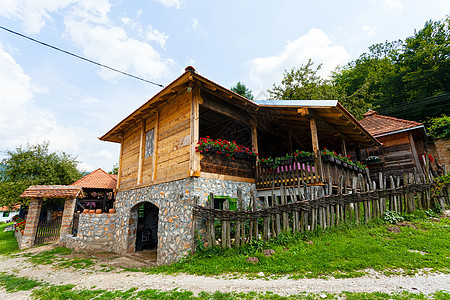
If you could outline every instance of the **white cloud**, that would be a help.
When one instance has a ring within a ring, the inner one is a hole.
[[[203,36],[208,36],[208,32],[201,26],[198,19],[196,18],[191,18],[191,26],[193,31],[198,33]]]
[[[401,1],[391,0],[385,0],[386,4],[391,7],[397,9],[401,10],[403,9],[403,5],[399,2]]]
[[[99,102],[101,101],[96,98],[91,96],[87,96],[81,100],[82,103],[89,104],[96,104],[101,103]]]
[[[114,156],[110,151],[104,149],[104,150],[101,151],[94,154],[93,155],[94,157],[105,158],[111,160],[115,157]]]
[[[11,148],[28,143],[50,141],[51,147],[56,150],[73,149],[79,149],[81,138],[88,135],[88,130],[81,128],[69,126],[61,126],[52,113],[44,108],[37,106],[34,102],[34,96],[30,76],[26,74],[9,53],[3,50],[0,44],[0,89],[2,92],[0,94],[0,139],[2,142],[2,148]]]
[[[372,37],[375,33],[376,32],[375,28],[372,27],[368,25],[364,25],[362,28],[363,31],[367,33],[367,37]]]
[[[309,32],[292,42],[288,42],[283,50],[279,55],[267,57],[262,57],[256,58],[249,62],[250,74],[250,81],[256,86],[256,90],[266,90],[272,87],[273,83],[280,84],[284,70],[289,70],[295,67],[299,67],[310,59],[317,65],[321,63],[323,64],[319,74],[324,77],[328,77],[337,65],[345,63],[350,57],[344,47],[337,45],[333,45],[329,37],[320,29],[313,28]]]
[[[79,19],[68,15],[65,19],[66,31],[67,35],[84,54],[90,58],[102,63],[123,71],[131,72],[139,76],[156,79],[170,75],[169,68],[174,62],[170,59],[163,59],[157,51],[152,46],[145,42],[129,37],[124,29],[117,26],[105,24],[94,24],[83,19]],[[108,79],[117,78],[119,75],[103,68],[99,73],[103,78]]]
[[[149,25],[146,33],[146,37],[148,41],[153,41],[157,42],[160,46],[164,48],[166,43],[167,38],[168,40],[168,35],[165,33],[163,33],[156,29],[153,29],[151,25]]]
[[[158,2],[162,4],[167,7],[175,7],[177,9],[181,9],[182,5],[183,3],[184,5],[185,0],[155,0]]]
[[[30,34],[34,34],[39,33],[41,29],[45,26],[46,22],[52,21],[51,13],[57,12],[71,4],[77,2],[77,0],[37,0],[39,1],[31,0],[2,0],[0,7],[0,15],[4,16],[11,19],[18,19],[22,21],[26,32]]]

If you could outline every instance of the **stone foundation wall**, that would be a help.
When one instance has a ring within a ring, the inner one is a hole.
[[[148,201],[159,208],[158,237],[158,245],[157,264],[169,264],[185,256],[192,250],[194,238],[192,208],[194,204],[194,196],[199,196],[199,205],[205,205],[210,192],[222,196],[236,197],[237,189],[242,189],[244,198],[247,206],[251,189],[256,194],[255,184],[204,178],[189,178],[181,180],[125,191],[119,191],[116,196],[116,201],[115,205],[116,213],[115,242],[111,251],[123,254],[133,252],[136,238],[136,228],[137,224],[135,206]],[[204,227],[204,221],[200,220],[198,227],[201,232]]]
[[[62,234],[60,238],[60,244],[77,251],[81,251],[85,250],[92,251],[107,251],[112,252],[115,241],[115,237],[114,235],[116,215],[114,214],[80,214],[79,219],[78,232],[75,237],[69,234]]]

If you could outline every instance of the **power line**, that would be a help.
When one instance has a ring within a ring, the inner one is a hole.
[[[148,83],[164,88],[163,84],[156,83],[128,73],[119,70],[100,63],[73,53],[62,49],[52,45],[46,43],[35,39],[20,33],[4,27],[0,25],[0,28],[4,30],[14,34],[32,41],[42,45],[67,54],[88,62],[113,71]]]

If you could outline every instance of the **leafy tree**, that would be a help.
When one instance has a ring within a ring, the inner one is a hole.
[[[118,173],[118,164],[116,164],[118,163],[114,164],[112,170],[111,170],[107,173],[112,174],[113,174],[117,175]]]
[[[0,168],[0,205],[13,205],[18,203],[27,204],[27,200],[19,197],[22,192],[30,185],[67,185],[72,183],[81,178],[81,174],[76,167],[78,163],[74,157],[64,152],[56,153],[57,152],[50,153],[48,149],[49,142],[41,144],[22,146],[17,147],[14,151],[7,151],[7,157],[2,160],[2,168]]]
[[[331,80],[322,79],[318,74],[321,64],[314,68],[314,64],[310,58],[307,64],[284,72],[284,76],[280,85],[273,84],[273,90],[268,90],[271,99],[284,100],[337,100],[349,111],[358,118],[362,118],[362,115],[372,106],[364,101],[371,96],[367,94],[368,85],[363,85],[349,95],[345,92],[345,87],[337,85]]]
[[[359,58],[336,70],[332,76],[333,83],[338,86],[350,97],[356,93],[359,89],[364,88],[363,100],[375,107],[380,107],[380,112],[385,111],[394,116],[420,121],[424,121],[428,117],[429,110],[427,101],[418,101],[418,100],[450,92],[450,18],[448,15],[443,21],[428,21],[423,28],[404,40],[388,42],[372,45],[367,53],[362,54]],[[423,111],[418,118],[416,107]],[[412,108],[408,104],[416,101]],[[405,107],[409,108],[405,115]],[[444,111],[448,110],[449,103]]]
[[[429,133],[432,137],[436,139],[445,138],[450,138],[450,116],[443,115],[442,117],[437,118],[433,118],[429,120],[428,125]]]
[[[230,90],[250,100],[253,100],[254,98],[254,97],[251,90],[246,87],[245,84],[241,83],[242,82],[237,82],[237,83],[233,88],[232,86]]]

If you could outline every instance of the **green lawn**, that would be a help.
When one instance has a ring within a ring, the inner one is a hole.
[[[0,224],[0,255],[7,255],[18,251],[18,245],[15,236],[14,231],[10,231],[4,232],[5,227],[12,224],[12,223],[7,224],[3,223],[4,224]]]
[[[400,227],[400,232],[388,232],[389,225],[379,220],[366,226],[357,227],[350,225],[343,227],[311,233],[285,234],[266,244],[259,242],[238,250],[232,249],[224,251],[220,249],[211,249],[203,251],[180,262],[173,265],[144,270],[153,273],[184,273],[202,275],[216,275],[234,273],[255,276],[260,272],[265,273],[264,277],[289,275],[295,278],[324,276],[345,277],[353,277],[365,274],[364,270],[370,268],[389,274],[396,273],[400,269],[407,274],[412,274],[420,269],[428,268],[432,271],[450,273],[450,219],[419,219],[415,216],[407,216],[411,221]],[[262,254],[262,250],[271,248],[276,251],[275,255],[267,258]],[[256,265],[245,261],[250,256],[256,256],[260,260]]]

